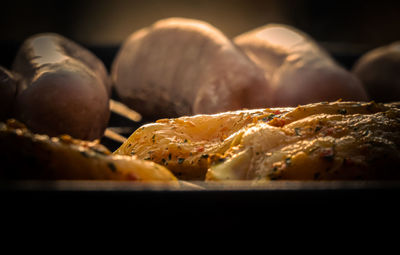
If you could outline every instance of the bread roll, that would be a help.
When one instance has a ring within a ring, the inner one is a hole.
[[[335,62],[324,49],[320,48],[314,40],[304,33],[296,29],[289,26],[277,24],[270,24],[245,33],[235,38],[234,41],[257,65],[263,69],[268,80],[271,84],[274,101],[273,106],[293,106],[324,101],[335,101],[339,99],[347,100],[362,101],[368,100],[366,93],[360,81],[353,75]]]
[[[111,86],[107,72],[102,62],[95,56],[81,46],[62,36],[55,34],[38,34],[27,39],[20,48],[13,64],[13,70],[21,75],[21,86],[16,98],[15,109],[15,117],[26,124],[33,132],[46,134],[53,136],[67,134],[79,139],[93,140],[101,137],[107,125],[110,114],[109,105],[109,97]]]
[[[387,102],[400,101],[400,41],[371,50],[364,54],[355,64],[352,71],[363,83],[370,98],[378,102]]]
[[[264,77],[263,71],[258,67],[242,52],[220,31],[211,25],[202,21],[179,18],[169,18],[155,23],[151,26],[140,30],[132,34],[124,43],[119,51],[112,68],[112,78],[117,92],[123,102],[146,117],[153,119],[203,113],[213,113],[244,108],[252,108],[270,105],[271,99],[269,84]]]

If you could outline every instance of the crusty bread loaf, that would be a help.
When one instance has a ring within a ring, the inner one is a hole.
[[[27,39],[20,48],[13,64],[13,71],[21,75],[20,86],[15,104],[15,117],[26,124],[33,132],[46,134],[53,136],[64,134],[68,134],[76,138],[91,140],[102,137],[110,116],[109,99],[111,84],[106,70],[103,63],[95,56],[83,47],[58,34],[38,34]]]
[[[370,98],[378,102],[391,102],[400,100],[400,41],[388,45],[373,49],[365,53],[355,64],[352,71],[363,83]]]
[[[140,30],[132,34],[123,44],[113,64],[112,75],[116,90],[124,103],[148,118],[172,117],[202,113],[213,113],[236,109],[269,106],[271,100],[269,83],[265,80],[263,72],[220,31],[206,22],[195,20],[179,18],[170,18],[156,22],[151,26]]]
[[[271,84],[274,102],[274,106],[296,106],[302,104],[312,103],[324,101],[335,101],[339,99],[347,100],[364,101],[368,99],[365,91],[360,81],[353,75],[335,62],[324,49],[323,49],[308,35],[290,26],[277,24],[271,24],[253,30],[236,37],[234,41],[255,63],[263,69],[267,78]]]

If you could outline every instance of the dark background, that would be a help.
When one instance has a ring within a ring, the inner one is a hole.
[[[181,232],[174,241],[180,245],[182,237],[190,230],[208,232],[210,226],[216,226],[218,230],[231,231],[243,226],[247,230],[254,226],[259,230],[272,233],[279,239],[284,240],[289,236],[298,238],[304,229],[310,230],[310,226],[319,227],[310,231],[327,241],[330,248],[338,243],[351,242],[358,236],[374,238],[365,247],[377,242],[371,233],[372,227],[378,227],[377,235],[390,233],[394,238],[399,225],[399,209],[395,207],[399,192],[398,184],[394,190],[390,190],[391,186],[384,185],[384,190],[366,189],[351,191],[345,189],[333,190],[278,190],[270,192],[206,192],[180,193],[120,191],[76,192],[67,190],[58,192],[42,190],[32,191],[6,187],[2,195],[2,212],[9,213],[4,218],[18,235],[16,240],[21,240],[21,235],[28,229],[39,238],[41,243],[46,239],[36,233],[37,228],[43,230],[43,222],[52,222],[52,229],[45,229],[49,235],[60,229],[60,224],[76,234],[86,225],[104,229],[104,225],[123,226],[129,231],[138,233],[145,228],[152,234],[145,237],[153,238],[154,230],[159,223],[167,230],[173,228]],[[211,1],[189,0],[149,0],[145,1],[111,0],[71,0],[67,1],[45,0],[30,1],[16,0],[5,0],[0,4],[0,64],[8,66],[11,62],[18,45],[29,36],[41,32],[57,32],[89,47],[109,66],[120,43],[131,33],[160,19],[173,16],[201,19],[213,24],[231,38],[248,30],[272,22],[292,25],[306,32],[324,45],[347,65],[367,49],[400,40],[400,1],[382,1],[266,0],[217,0]],[[276,235],[270,224],[282,230],[283,235]],[[332,230],[336,239],[320,234]],[[317,243],[307,234],[307,246]],[[200,246],[212,239],[206,237],[199,241]],[[118,233],[113,231],[106,234],[107,239]],[[392,228],[390,232],[382,228],[387,226]],[[168,213],[163,218],[158,212]],[[385,239],[385,245],[392,242]],[[10,234],[5,227],[4,233]],[[292,230],[298,228],[298,234]]]
[[[201,19],[209,22],[224,32],[229,38],[259,26],[272,22],[290,24],[308,33],[320,42],[350,43],[369,47],[381,45],[400,39],[400,1],[352,1],[282,0],[216,0],[212,1],[190,0],[131,0],[71,0],[67,1],[41,0],[34,1],[20,0],[2,1],[0,18],[1,34],[0,41],[20,41],[35,33],[44,32],[57,32],[84,44],[103,45],[114,45],[118,44],[134,31],[150,24],[162,18],[174,16]]]

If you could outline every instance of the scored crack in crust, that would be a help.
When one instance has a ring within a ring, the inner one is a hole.
[[[150,160],[163,165],[170,169],[180,179],[215,180],[254,180],[259,181],[285,179],[307,180],[356,179],[398,179],[400,175],[397,169],[400,162],[400,103],[385,104],[337,101],[329,103],[325,102],[305,105],[294,108],[282,108],[235,111],[210,115],[200,115],[162,120],[140,127],[114,154],[135,155],[140,158]]]

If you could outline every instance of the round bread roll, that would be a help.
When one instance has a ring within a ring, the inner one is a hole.
[[[361,83],[356,77],[336,63],[325,50],[320,47],[314,40],[304,33],[296,29],[289,26],[277,24],[270,24],[245,33],[235,38],[234,41],[257,65],[263,69],[267,78],[271,83],[274,102],[274,106],[294,106],[323,101],[335,101],[339,99],[347,100],[362,101],[368,100],[367,95]]]
[[[363,83],[370,98],[378,102],[392,102],[400,100],[400,41],[371,50],[364,54],[355,64],[352,71]]]
[[[201,21],[181,18],[169,18],[157,22],[151,26],[140,30],[132,34],[123,44],[113,64],[112,71],[112,77],[117,93],[125,104],[139,112],[147,118],[154,119],[204,113],[213,113],[244,108],[250,108],[270,106],[271,102],[270,87],[264,76],[263,71],[258,67],[221,32],[209,24]]]
[[[13,64],[13,71],[21,75],[21,85],[16,98],[15,107],[15,117],[26,124],[33,132],[46,134],[53,136],[68,134],[75,138],[89,140],[93,140],[102,137],[110,116],[109,99],[111,84],[103,63],[95,56],[87,50],[68,39],[56,34],[38,34],[27,39],[20,48]]]

